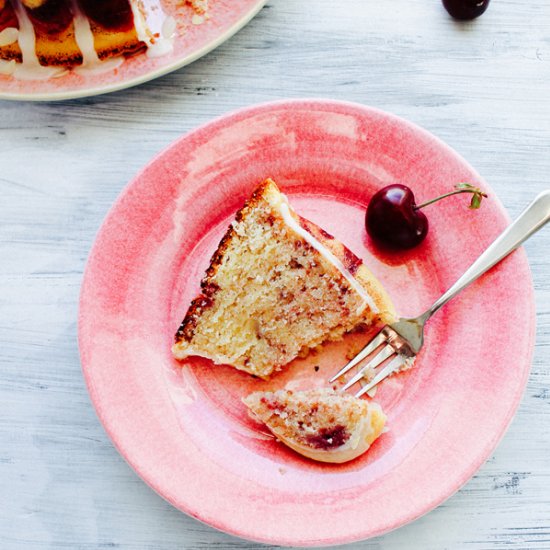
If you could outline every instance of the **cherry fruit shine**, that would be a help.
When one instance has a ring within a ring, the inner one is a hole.
[[[413,192],[410,188],[400,184],[393,184],[378,191],[372,198],[369,203],[366,214],[366,229],[371,238],[378,244],[387,247],[397,249],[407,249],[415,247],[423,241],[428,231],[428,220],[424,213],[417,209]]]

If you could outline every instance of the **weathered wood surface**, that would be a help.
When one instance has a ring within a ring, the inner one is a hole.
[[[147,160],[184,132],[234,108],[277,98],[323,96],[366,103],[398,114],[432,131],[469,160],[493,187],[513,217],[539,190],[550,187],[550,4],[545,0],[494,0],[487,13],[473,24],[456,24],[446,15],[438,0],[335,1],[271,0],[256,19],[229,42],[195,64],[151,83],[112,95],[60,103],[33,104],[0,102],[0,543],[2,549],[118,548],[133,549],[264,548],[218,532],[178,512],[156,495],[135,475],[115,451],[94,414],[81,375],[76,339],[77,302],[84,264],[99,224],[121,189]],[[526,244],[536,292],[538,327],[532,374],[518,413],[500,446],[478,474],[448,502],[415,523],[382,537],[350,547],[360,549],[550,549],[550,233],[549,229]]]

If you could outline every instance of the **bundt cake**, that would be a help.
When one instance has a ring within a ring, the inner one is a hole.
[[[68,68],[76,68],[81,71],[99,71],[111,68],[122,61],[121,56],[128,56],[145,50],[149,56],[159,56],[171,51],[173,38],[176,28],[175,20],[164,12],[161,0],[0,0],[0,72],[12,74],[20,78],[34,79],[47,78],[63,72]],[[204,11],[204,2],[188,0],[187,4],[195,8],[199,12]]]
[[[361,325],[393,321],[394,308],[385,290],[359,258],[321,228],[297,215],[273,181],[268,179],[256,191],[236,216],[213,256],[201,286],[201,293],[191,304],[176,335],[172,351],[177,360],[194,355],[209,358],[215,363],[229,365],[264,379],[300,355],[328,340],[338,340],[347,332]]]
[[[267,426],[276,438],[300,454],[317,461],[339,463],[350,461],[363,454],[380,435],[385,425],[386,417],[378,404],[358,398],[348,394],[326,388],[303,391],[280,390],[273,392],[254,392],[242,400],[248,408],[251,417]]]

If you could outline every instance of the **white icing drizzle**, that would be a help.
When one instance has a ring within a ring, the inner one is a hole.
[[[0,47],[3,47],[12,44],[17,41],[19,33],[18,29],[14,27],[8,27],[0,31]]]
[[[149,9],[145,8],[143,0],[138,0],[130,2],[134,18],[134,24],[138,38],[147,45],[147,57],[159,57],[165,55],[173,50],[173,40],[175,33],[176,25],[169,20],[173,17],[167,17],[162,9],[153,7]]]
[[[177,29],[177,23],[174,17],[170,16],[167,16],[164,21],[162,28],[162,36],[166,39],[170,39],[173,47],[173,39],[175,36]]]
[[[365,302],[373,313],[378,313],[379,311],[373,300],[361,285],[360,285],[349,271],[337,257],[317,240],[314,236],[302,227],[291,215],[289,206],[285,196],[279,207],[280,212],[286,225],[306,241],[340,272],[350,285],[360,296]]]
[[[74,23],[75,39],[82,54],[83,60],[82,64],[74,69],[78,74],[97,74],[113,70],[122,64],[123,59],[119,57],[102,61],[97,54],[94,43],[94,36],[88,19],[83,13],[76,0],[71,0],[71,3],[74,16]]]
[[[16,68],[16,64],[15,60],[11,60],[7,61],[7,60],[0,59],[0,74],[8,75],[12,75],[14,72]]]
[[[66,72],[66,68],[54,67],[47,67],[40,65],[35,48],[36,38],[34,28],[20,0],[12,0],[14,10],[16,14],[19,24],[18,43],[22,53],[22,63],[17,63],[12,75],[22,80],[44,80],[56,76],[60,76]]]

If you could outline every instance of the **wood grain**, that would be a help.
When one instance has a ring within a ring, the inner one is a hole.
[[[128,467],[113,448],[94,414],[81,376],[76,337],[77,302],[83,269],[98,226],[120,191],[145,162],[180,135],[224,112],[258,102],[282,98],[322,96],[361,102],[393,112],[425,127],[455,148],[486,178],[513,217],[540,190],[550,186],[550,4],[545,0],[494,0],[485,15],[473,23],[457,24],[447,16],[438,0],[396,0],[383,2],[347,1],[345,9],[331,0],[272,0],[245,29],[210,55],[177,72],[140,87],[105,96],[58,103],[30,104],[0,101],[0,472],[0,547],[4,549],[138,549],[267,548],[222,534],[176,511],[150,490]],[[548,229],[525,245],[532,267],[537,306],[537,341],[530,380],[516,418],[494,455],[462,490],[426,517],[385,536],[348,547],[360,549],[550,549],[550,234]]]

